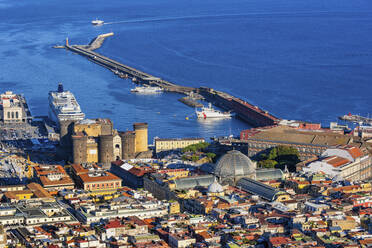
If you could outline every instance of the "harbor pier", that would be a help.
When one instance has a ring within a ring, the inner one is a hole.
[[[93,62],[110,70],[120,77],[131,79],[134,83],[160,87],[165,91],[177,93],[185,95],[186,97],[181,98],[180,101],[191,107],[199,107],[202,105],[196,100],[206,100],[223,109],[235,112],[237,116],[245,122],[254,127],[276,125],[280,119],[266,111],[243,100],[223,92],[214,90],[210,88],[204,87],[197,88],[179,85],[157,77],[109,58],[94,51],[95,50],[102,46],[105,39],[113,35],[113,33],[98,35],[89,45],[70,45],[68,39],[66,39],[65,48],[75,53],[86,57]]]

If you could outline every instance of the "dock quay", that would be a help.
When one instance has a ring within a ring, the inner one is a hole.
[[[203,87],[198,88],[198,93],[204,97],[208,101],[221,108],[226,110],[235,112],[237,116],[241,119],[254,127],[258,127],[275,125],[281,120],[268,112],[241,99],[230,95],[224,92],[214,90],[214,89]]]
[[[112,32],[110,33],[108,33],[99,35],[90,42],[90,44],[85,48],[92,51],[97,49],[101,47],[103,43],[106,38],[114,35],[114,33]]]
[[[340,120],[344,120],[345,121],[357,123],[372,124],[372,118],[360,116],[361,115],[353,115],[350,113],[346,115],[344,115],[339,117]]]
[[[224,92],[205,87],[196,88],[192,87],[178,85],[160,78],[154,76],[109,58],[92,50],[95,50],[102,46],[103,43],[106,38],[115,34],[109,33],[107,34],[103,34],[98,36],[87,45],[70,45],[68,39],[66,39],[66,43],[64,47],[68,50],[80,55],[86,57],[93,62],[110,70],[120,77],[122,78],[131,79],[134,83],[160,87],[165,91],[187,95],[179,100],[189,106],[194,107],[200,107],[203,105],[196,100],[205,100],[222,109],[235,112],[240,119],[254,127],[269,126],[276,124],[281,120],[268,112],[241,99],[230,95]]]
[[[132,79],[133,82],[140,84],[146,84],[161,87],[165,91],[173,92],[183,94],[187,94],[195,90],[195,88],[182,86],[177,85],[162,79],[158,78],[134,68],[111,59],[96,52],[92,51],[91,45],[69,45],[68,42],[65,46],[65,48],[73,52],[86,57],[93,62],[102,66],[115,72],[123,77]],[[101,39],[98,44],[103,42]],[[95,43],[94,47],[98,47]]]
[[[195,99],[188,96],[184,97],[183,97],[177,100],[183,103],[188,106],[196,108],[200,108],[204,106],[203,104],[196,101]]]

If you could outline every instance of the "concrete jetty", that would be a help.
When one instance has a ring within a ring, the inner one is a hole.
[[[161,87],[165,91],[173,92],[187,95],[191,92],[196,91],[196,88],[177,85],[134,68],[109,58],[98,53],[93,51],[101,46],[105,38],[113,35],[113,33],[109,33],[100,36],[95,39],[88,45],[70,45],[67,39],[65,48],[86,57],[92,61],[104,67],[109,69],[117,74],[127,78],[131,78],[133,82],[138,83],[151,85]]]
[[[235,112],[238,117],[244,121],[255,127],[264,126],[276,125],[280,119],[266,111],[243,100],[223,92],[204,87],[197,88],[178,85],[139,70],[109,58],[93,51],[101,47],[105,39],[113,35],[113,33],[106,33],[98,36],[87,45],[70,45],[67,38],[65,48],[75,53],[86,57],[93,62],[110,70],[120,77],[132,79],[135,83],[161,87],[165,91],[183,94],[187,96],[179,100],[189,106],[196,107],[202,106],[195,100],[206,100],[226,110]]]
[[[103,43],[106,38],[114,35],[114,33],[112,32],[110,33],[108,33],[99,35],[91,41],[89,45],[85,48],[91,51],[95,50],[101,47]]]

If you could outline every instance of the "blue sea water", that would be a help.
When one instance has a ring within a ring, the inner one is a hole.
[[[103,117],[112,119],[116,128],[123,130],[131,129],[132,122],[145,121],[149,123],[149,137],[207,137],[233,134],[238,135],[241,130],[250,126],[236,119],[213,122],[200,122],[193,117],[194,110],[177,101],[180,95],[167,93],[152,96],[131,94],[132,82],[117,77],[111,72],[79,56],[65,50],[50,48],[56,44],[62,44],[67,36],[71,44],[86,44],[98,34],[113,31],[115,35],[107,39],[98,52],[154,75],[179,84],[198,87],[202,85],[224,91],[244,99],[267,110],[281,118],[320,122],[324,125],[349,112],[365,115],[371,114],[372,42],[372,2],[368,0],[228,0],[135,0],[87,1],[0,0],[0,91],[11,90],[26,95],[33,115],[47,115],[47,91],[57,88],[57,82],[63,82],[66,88],[75,94],[83,110],[89,118]],[[89,24],[95,18],[103,19],[108,24],[96,27]]]

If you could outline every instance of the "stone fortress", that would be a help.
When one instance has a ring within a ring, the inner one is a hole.
[[[92,163],[110,164],[113,160],[120,159],[147,158],[152,156],[152,151],[148,150],[148,123],[133,123],[133,131],[120,132],[113,128],[113,123],[108,119],[86,119],[81,121],[60,121],[60,153],[65,155],[64,157],[75,164]]]

